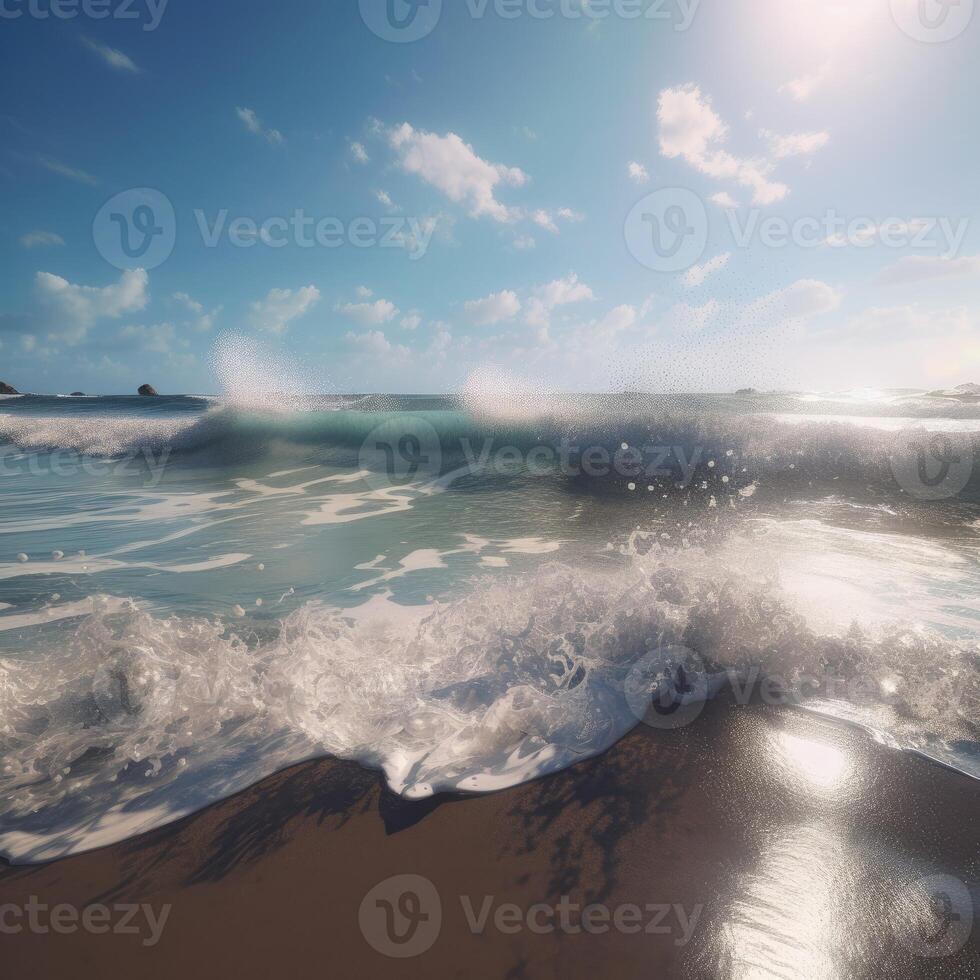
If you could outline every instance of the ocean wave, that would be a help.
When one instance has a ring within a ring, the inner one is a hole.
[[[620,563],[604,571],[553,562],[528,575],[486,580],[455,600],[409,610],[377,597],[362,610],[344,611],[320,602],[305,603],[279,623],[156,616],[136,603],[98,598],[69,638],[59,637],[40,659],[0,661],[0,850],[16,861],[46,859],[91,848],[167,822],[254,782],[289,763],[326,753],[381,770],[390,788],[409,799],[445,792],[486,792],[533,779],[605,750],[643,719],[656,727],[673,727],[673,709],[696,713],[698,703],[727,686],[734,692],[752,679],[770,678],[808,704],[828,700],[820,678],[832,677],[835,704],[910,748],[976,737],[980,665],[976,649],[918,624],[867,624],[834,631],[809,620],[776,584],[761,574],[750,541],[730,543],[725,558],[697,544],[667,550],[657,535],[637,532],[620,547]],[[650,698],[667,707],[672,710],[649,715]]]

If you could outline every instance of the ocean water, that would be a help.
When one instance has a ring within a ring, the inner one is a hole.
[[[260,397],[21,397],[0,399],[0,852],[14,862],[35,861],[87,850],[161,826],[300,760],[328,753],[378,769],[394,791],[414,800],[442,792],[487,792],[538,777],[603,751],[639,723],[667,730],[693,724],[707,697],[770,698],[862,726],[898,751],[918,751],[977,777],[980,668],[980,404],[974,396],[906,391],[716,395],[557,395],[491,373],[473,377],[455,397],[311,396],[290,389]]]

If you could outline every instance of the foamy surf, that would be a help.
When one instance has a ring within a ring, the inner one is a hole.
[[[788,396],[568,396],[484,376],[453,397],[301,397],[286,410],[247,400],[22,399],[0,411],[0,649],[0,850],[18,863],[77,853],[154,828],[225,797],[294,762],[326,753],[368,766],[402,797],[489,792],[537,778],[599,754],[638,724],[693,723],[705,699],[758,697],[764,680],[789,703],[860,725],[892,744],[977,775],[979,538],[975,512],[978,476],[969,469],[980,408],[950,400],[865,395],[824,404]],[[638,448],[657,475],[578,471],[561,460],[567,445],[608,458]],[[407,431],[410,467],[392,474],[387,465]],[[953,487],[944,491],[928,453],[945,452]]]

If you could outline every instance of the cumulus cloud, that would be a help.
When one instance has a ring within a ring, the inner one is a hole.
[[[739,206],[738,201],[733,198],[729,193],[723,191],[715,194],[710,197],[711,202],[724,209],[734,209]]]
[[[251,108],[237,107],[235,111],[238,117],[250,132],[264,139],[271,144],[280,145],[284,143],[285,139],[281,132],[273,128],[266,128],[257,115]]]
[[[687,288],[694,288],[702,285],[710,276],[726,267],[731,258],[731,252],[726,252],[721,254],[701,265],[692,265],[682,277],[682,284]]]
[[[83,43],[94,52],[111,68],[132,73],[139,73],[139,69],[129,56],[118,50],[102,44],[86,37],[82,39]]]
[[[213,328],[216,317],[222,310],[221,305],[208,312],[202,304],[186,293],[178,292],[173,295],[173,299],[195,316],[191,326],[201,332],[208,332]]]
[[[921,282],[929,280],[961,277],[980,276],[980,255],[956,258],[943,256],[924,256],[915,255],[904,257],[881,272],[876,279],[880,284],[903,284]]]
[[[422,324],[422,318],[420,314],[412,312],[401,319],[400,326],[407,331],[414,331]]]
[[[580,281],[577,274],[572,273],[565,277],[537,287],[528,303],[525,319],[525,324],[538,330],[539,338],[543,341],[547,339],[552,313],[556,308],[594,299],[594,293],[588,285]]]
[[[360,164],[366,164],[370,161],[370,157],[362,143],[354,141],[350,143],[350,151],[351,155],[356,162]]]
[[[89,327],[101,319],[117,319],[126,314],[144,309],[148,302],[148,273],[142,269],[124,271],[118,282],[102,288],[73,284],[59,276],[45,272],[37,272],[35,279],[35,289],[41,303],[59,318],[60,327],[51,337],[70,344],[81,342]]]
[[[514,291],[505,290],[482,299],[465,303],[465,310],[471,322],[477,326],[490,325],[512,319],[521,311],[521,303]]]
[[[373,302],[350,303],[338,305],[335,310],[363,326],[376,326],[392,321],[398,314],[398,309],[391,301],[380,299]]]
[[[26,248],[33,248],[47,246],[63,246],[65,243],[63,238],[58,234],[51,232],[38,230],[23,235],[20,240],[21,244]]]
[[[810,155],[823,148],[829,142],[830,134],[824,131],[786,135],[781,135],[767,131],[762,131],[760,135],[768,141],[771,153],[777,159],[782,159],[790,157]]]
[[[729,136],[729,129],[714,110],[708,98],[702,95],[700,88],[693,84],[665,89],[659,94],[657,114],[661,154],[669,159],[680,158],[700,172],[715,179],[733,181],[753,190],[753,204],[762,205],[774,203],[785,198],[790,189],[785,185],[769,179],[774,167],[767,159],[738,158],[720,147]]]
[[[638,184],[646,184],[649,180],[649,173],[644,165],[635,161],[628,163],[628,173],[631,180]]]
[[[536,241],[532,236],[526,235],[528,236],[520,236],[515,239],[513,243],[514,248],[520,251],[525,251],[534,249],[536,246]]]
[[[407,122],[388,132],[389,142],[398,155],[399,164],[404,171],[415,175],[440,191],[453,202],[465,206],[473,218],[486,215],[501,223],[513,223],[521,217],[520,210],[501,203],[495,196],[500,187],[524,187],[528,181],[527,175],[518,168],[491,163],[477,155],[472,147],[451,131],[443,136],[434,133],[416,130]]]
[[[320,291],[311,285],[294,290],[284,289],[272,289],[264,299],[252,303],[250,318],[252,325],[257,328],[275,334],[283,334],[292,321],[308,313],[320,299]]]
[[[402,357],[409,355],[410,351],[406,346],[392,344],[381,330],[377,330],[362,332],[349,332],[345,335],[345,339],[350,345],[358,348],[372,355],[388,357],[395,355]]]

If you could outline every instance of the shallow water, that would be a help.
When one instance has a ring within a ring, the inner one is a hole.
[[[444,791],[484,792],[527,780],[601,752],[641,721],[665,728],[697,723],[699,704],[722,689],[796,703],[870,728],[897,749],[917,750],[980,776],[977,724],[980,683],[980,475],[976,471],[980,405],[918,392],[724,396],[548,396],[475,382],[459,397],[269,398],[259,405],[204,398],[8,398],[0,408],[0,851],[17,861],[48,859],[132,836],[227,796],[292,762],[327,752],[382,770],[391,788],[412,799]]]

